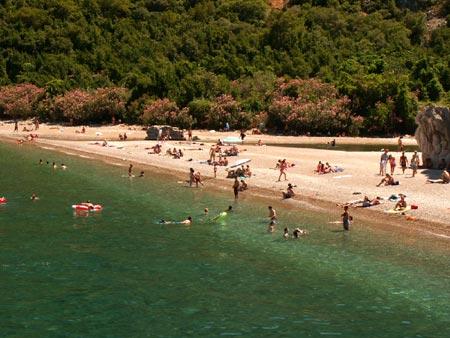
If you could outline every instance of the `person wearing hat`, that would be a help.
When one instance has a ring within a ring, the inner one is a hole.
[[[293,185],[289,183],[288,186],[287,190],[286,192],[282,192],[283,195],[283,199],[293,198],[291,197],[295,196],[295,194],[293,190]]]

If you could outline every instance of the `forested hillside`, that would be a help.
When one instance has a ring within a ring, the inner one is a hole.
[[[78,122],[110,120],[110,115],[128,122],[156,122],[219,128],[226,120],[236,128],[264,124],[270,129],[292,133],[314,133],[335,132],[377,134],[412,131],[414,127],[413,119],[420,102],[450,102],[450,0],[290,0],[282,10],[273,8],[270,1],[256,0],[0,0],[0,113],[6,117],[23,117],[38,114],[44,119],[69,119]],[[79,103],[81,97],[84,104],[69,111],[72,101]]]

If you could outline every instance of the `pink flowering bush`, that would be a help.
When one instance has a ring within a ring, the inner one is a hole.
[[[179,108],[176,103],[166,98],[164,99],[158,99],[144,106],[143,113],[141,118],[143,123],[147,124],[162,125],[167,125],[176,126],[182,128],[187,128],[191,127],[194,121],[191,115],[189,115],[189,108],[186,107],[182,109]]]
[[[210,111],[206,118],[206,124],[209,128],[218,129],[222,128],[227,121],[233,130],[234,129],[248,128],[251,124],[251,118],[250,114],[242,111],[240,103],[233,98],[233,96],[227,94],[223,94],[215,99],[212,106]]]
[[[349,106],[350,100],[345,96],[339,96],[337,90],[333,85],[322,82],[316,79],[295,79],[291,80],[279,79],[268,112],[268,125],[272,128],[281,129],[285,132],[289,133],[302,134],[308,133],[319,134],[329,133],[334,134],[346,131],[357,132],[352,126],[352,122],[359,123],[359,120],[350,113]]]
[[[75,123],[90,122],[95,122],[110,121],[113,116],[121,116],[125,110],[125,104],[127,100],[128,92],[126,88],[100,88],[93,91],[89,91],[78,89],[74,89],[56,97],[52,105],[53,115],[55,118],[62,117]]]
[[[0,87],[0,110],[3,114],[13,118],[26,118],[36,115],[34,110],[36,105],[43,96],[44,90],[32,84],[25,83],[22,84]]]

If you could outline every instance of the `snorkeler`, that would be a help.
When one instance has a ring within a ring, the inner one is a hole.
[[[33,195],[29,198],[33,201],[39,200],[39,197],[34,193],[31,194]]]

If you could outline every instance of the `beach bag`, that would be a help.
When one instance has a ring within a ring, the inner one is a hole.
[[[413,210],[418,209],[418,205],[412,204],[411,207],[411,209],[415,209]]]

